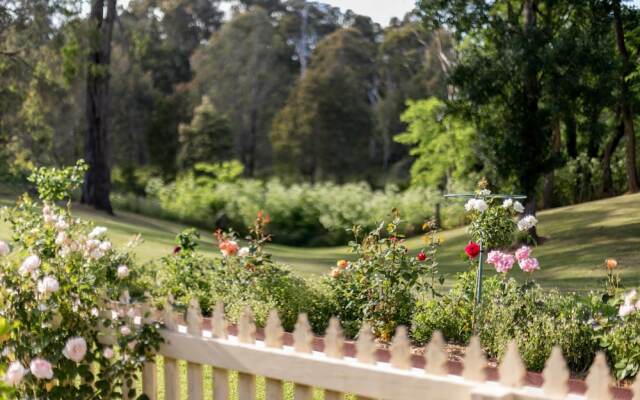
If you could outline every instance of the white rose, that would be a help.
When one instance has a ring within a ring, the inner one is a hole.
[[[521,231],[525,231],[530,229],[536,226],[538,221],[533,215],[527,215],[518,221],[517,225],[519,230]]]
[[[123,279],[127,277],[129,274],[129,268],[125,265],[119,265],[117,269],[117,276],[119,279]]]
[[[238,256],[241,257],[247,257],[245,256],[249,255],[250,249],[247,247],[242,247],[238,252]]]
[[[64,244],[67,238],[67,236],[65,232],[63,230],[56,235],[55,244],[60,246]]]
[[[127,335],[131,334],[131,331],[129,327],[127,326],[122,326],[120,330],[120,332],[123,336],[127,336]]]
[[[483,189],[479,191],[479,194],[482,196],[487,196],[491,194],[491,191],[488,189]]]
[[[99,227],[95,227],[89,234],[88,237],[92,239],[102,235],[107,232],[107,228],[106,227],[98,226]]]
[[[19,361],[13,361],[9,366],[4,377],[4,381],[7,385],[14,386],[20,383],[22,379],[26,373],[26,370]]]
[[[110,250],[112,247],[112,246],[111,242],[107,241],[104,241],[100,243],[99,248],[102,252],[106,252]]]
[[[4,241],[0,241],[0,256],[5,256],[9,254],[11,250],[10,249],[9,245],[5,242]]]
[[[57,222],[55,226],[56,229],[60,231],[61,231],[65,230],[69,228],[69,224],[63,219],[65,218],[60,217]]]
[[[82,361],[86,355],[87,349],[87,344],[85,340],[81,337],[77,337],[68,340],[63,351],[63,355],[67,358],[73,361],[78,362]]]
[[[37,282],[37,288],[38,292],[42,294],[46,294],[53,293],[59,290],[59,283],[57,279],[52,276],[46,276],[42,279]]]
[[[523,213],[525,210],[524,206],[518,201],[515,201],[513,204],[513,206],[514,210],[518,213]]]
[[[509,199],[504,200],[503,204],[502,205],[503,208],[508,209],[512,207],[513,205],[513,200],[509,198]]]
[[[475,209],[475,204],[476,200],[477,199],[473,198],[469,200],[468,200],[465,205],[464,207],[467,212],[469,212]]]
[[[24,276],[30,274],[34,275],[41,263],[40,258],[36,255],[30,255],[24,260],[19,269],[19,273]]]
[[[112,348],[108,347],[106,348],[105,348],[103,352],[103,356],[107,359],[109,359],[113,358],[114,354],[114,352]]]
[[[475,203],[474,208],[481,213],[483,213],[488,208],[487,204],[484,200],[480,199],[477,199]]]
[[[30,366],[31,373],[38,379],[53,379],[53,372],[51,363],[44,359],[40,358],[36,358],[31,361]]]

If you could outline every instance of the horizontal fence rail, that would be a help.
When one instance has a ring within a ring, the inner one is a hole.
[[[326,332],[322,351],[317,350],[307,316],[300,314],[289,344],[285,345],[285,334],[276,311],[270,313],[261,339],[256,339],[257,330],[250,309],[245,309],[232,336],[221,304],[217,305],[211,318],[206,325],[196,301],[189,305],[184,324],[168,303],[160,317],[165,326],[161,331],[164,341],[158,352],[163,358],[163,371],[159,371],[154,360],[149,360],[141,372],[143,393],[151,400],[158,399],[158,373],[164,376],[164,399],[179,400],[181,392],[180,362],[186,362],[186,392],[189,400],[201,400],[205,398],[203,366],[212,367],[212,394],[214,400],[228,400],[234,391],[239,400],[256,400],[256,377],[265,377],[264,400],[280,400],[284,398],[283,382],[293,382],[293,400],[311,400],[315,389],[323,390],[324,400],[340,400],[347,394],[354,395],[357,399],[412,400],[423,398],[431,400],[525,400],[561,399],[582,400],[608,400],[614,398],[613,384],[604,354],[597,354],[585,380],[586,392],[579,394],[569,392],[570,375],[560,349],[554,348],[542,374],[543,382],[539,388],[526,384],[526,370],[515,343],[511,342],[498,368],[499,380],[488,380],[486,359],[477,337],[472,338],[465,354],[461,374],[450,374],[443,336],[437,331],[424,350],[424,368],[417,368],[405,327],[399,327],[389,349],[389,362],[381,362],[376,355],[377,349],[370,327],[363,325],[355,345],[355,354],[345,356],[345,342],[338,319],[332,319]],[[639,379],[622,397],[640,400]],[[237,372],[237,387],[230,388],[229,372]],[[138,325],[145,310],[135,309],[136,316],[131,322]],[[132,313],[121,309],[111,313],[113,319]]]

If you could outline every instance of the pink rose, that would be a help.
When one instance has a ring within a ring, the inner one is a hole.
[[[505,273],[509,272],[512,268],[514,263],[515,263],[515,259],[513,255],[505,254],[503,254],[503,255],[499,261],[495,264],[496,271],[500,273]]]
[[[525,272],[532,272],[536,270],[539,270],[539,263],[537,259],[535,258],[526,258],[524,259],[519,261],[520,268]]]
[[[531,248],[527,246],[522,246],[522,247],[518,249],[515,253],[516,258],[519,262],[520,261],[530,258],[531,252]]]
[[[44,359],[40,358],[36,358],[31,361],[30,366],[31,373],[38,379],[53,379],[53,372],[51,363]]]
[[[35,275],[41,263],[40,258],[36,255],[30,255],[24,260],[19,269],[20,274],[23,276],[30,274],[33,276]]]
[[[487,262],[493,265],[495,265],[501,260],[504,255],[502,252],[494,250],[494,251],[489,252],[487,258]]]
[[[108,347],[106,348],[105,348],[103,352],[103,356],[107,359],[109,359],[113,358],[114,354],[114,352],[112,348]]]
[[[26,370],[19,361],[13,361],[9,366],[6,372],[4,377],[4,381],[7,385],[14,386],[20,383],[26,372]]]
[[[67,358],[73,361],[78,362],[82,361],[86,355],[87,349],[87,344],[85,340],[81,337],[77,337],[68,340],[63,351],[63,355]]]

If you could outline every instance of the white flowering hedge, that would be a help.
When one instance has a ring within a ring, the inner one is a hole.
[[[127,248],[120,250],[113,247],[106,234],[106,228],[96,227],[72,216],[69,202],[64,208],[55,204],[68,197],[70,192],[81,182],[85,167],[80,161],[75,167],[63,169],[37,169],[30,179],[38,186],[39,202],[24,194],[13,209],[4,209],[3,217],[12,225],[13,243],[0,243],[0,314],[11,326],[10,332],[3,337],[3,348],[0,360],[8,367],[4,375],[4,383],[14,390],[12,397],[23,399],[109,399],[122,398],[123,385],[132,388],[135,375],[145,360],[157,347],[160,341],[157,325],[134,325],[129,315],[121,315],[115,320],[101,316],[110,303],[122,298],[127,299],[129,291],[133,291],[134,264]],[[101,326],[113,329],[117,343],[115,347],[101,344]],[[135,398],[135,392],[131,389],[130,398]]]

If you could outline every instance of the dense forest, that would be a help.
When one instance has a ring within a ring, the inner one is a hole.
[[[526,193],[528,212],[638,190],[635,119],[639,80],[640,16],[634,7],[619,0],[551,1],[539,0],[423,0],[413,12],[382,27],[367,17],[319,2],[303,0],[232,0],[229,13],[220,0],[135,0],[119,3],[115,0],[21,0],[0,2],[0,178],[7,183],[21,182],[35,165],[68,165],[83,157],[90,165],[81,200],[111,212],[110,197],[119,207],[147,209],[133,204],[131,199],[151,198],[175,218],[233,225],[231,214],[219,215],[221,199],[206,199],[205,211],[197,215],[168,210],[198,187],[210,191],[220,183],[244,185],[259,181],[265,194],[269,183],[281,185],[284,191],[327,184],[361,185],[397,194],[407,188],[423,188],[433,195],[456,189],[471,189],[478,179],[486,176],[495,188]],[[198,199],[183,199],[193,206]]]

